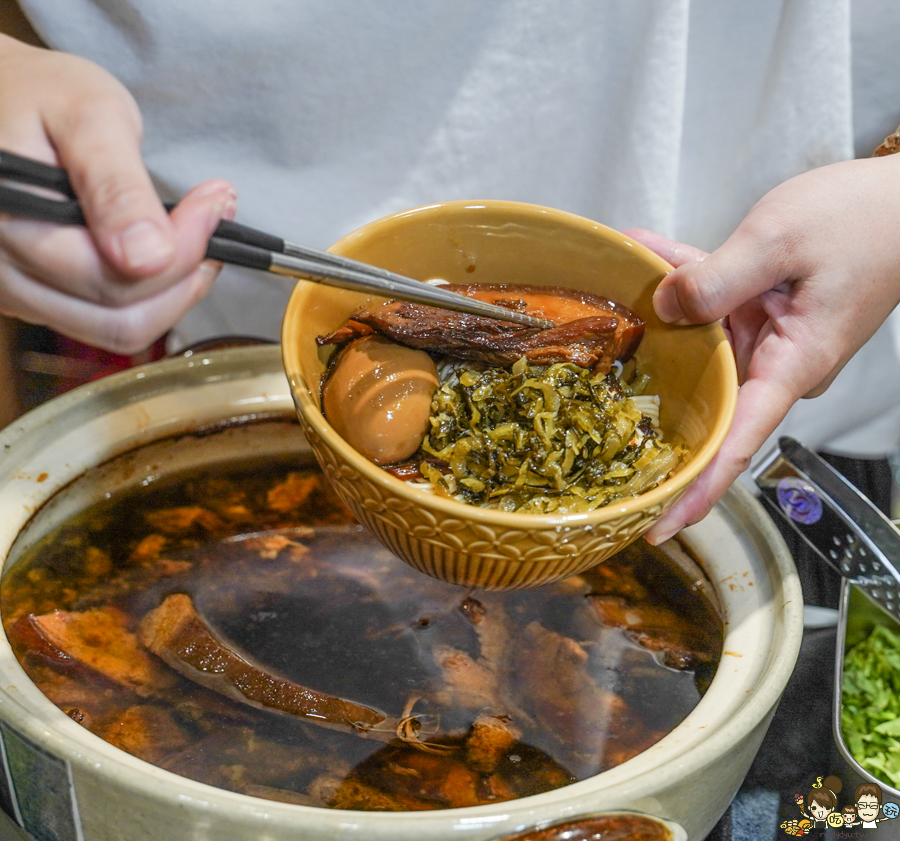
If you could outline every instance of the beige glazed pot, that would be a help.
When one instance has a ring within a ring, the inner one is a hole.
[[[707,694],[680,726],[646,752],[603,774],[552,792],[490,806],[432,812],[380,813],[337,811],[272,802],[224,791],[171,774],[113,748],[67,717],[35,688],[15,659],[5,637],[0,638],[0,737],[0,838],[75,841],[265,841],[357,839],[395,841],[502,838],[530,827],[630,809],[667,820],[675,839],[701,840],[726,808],[747,771],[794,665],[802,630],[802,601],[795,570],[784,546],[759,505],[743,490],[734,488],[703,523],[690,529],[688,539],[716,588],[726,616],[725,655]],[[40,536],[108,492],[153,480],[174,471],[255,454],[309,451],[297,423],[278,347],[217,351],[145,366],[73,391],[26,415],[0,434],[0,554],[7,569]]]

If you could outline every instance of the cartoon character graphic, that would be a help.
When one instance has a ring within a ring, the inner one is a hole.
[[[797,820],[786,821],[781,824],[781,828],[784,829],[785,833],[792,836],[802,836],[809,833],[809,832],[812,827],[812,822],[806,818],[799,821]]]
[[[844,821],[840,814],[835,812],[838,805],[837,796],[842,788],[842,782],[837,776],[830,776],[826,778],[818,777],[813,785],[806,799],[807,806],[804,810],[804,798],[800,795],[795,795],[795,801],[804,817],[812,823],[811,829],[822,828],[829,826],[843,825]]]
[[[851,805],[846,805],[841,811],[841,815],[844,828],[851,828],[856,826],[860,826],[860,822],[858,819],[856,808]]]
[[[900,804],[892,802],[883,803],[883,794],[880,786],[874,783],[863,783],[855,789],[853,803],[839,808],[837,795],[842,791],[843,783],[836,775],[823,778],[817,777],[806,798],[799,794],[794,794],[794,799],[804,819],[785,820],[780,826],[788,836],[802,836],[810,834],[816,830],[860,828],[865,829],[877,828],[878,824],[900,816]]]
[[[856,787],[854,798],[856,805],[856,810],[862,829],[877,828],[878,823],[895,818],[900,814],[900,807],[894,803],[887,803],[882,806],[882,791],[879,785],[875,783],[863,783]]]

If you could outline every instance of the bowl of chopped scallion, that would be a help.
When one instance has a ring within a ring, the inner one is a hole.
[[[845,580],[841,600],[841,623],[838,636],[836,696],[834,718],[835,739],[844,758],[865,780],[878,783],[887,795],[900,799],[900,624]]]

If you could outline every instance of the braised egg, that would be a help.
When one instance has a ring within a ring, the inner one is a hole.
[[[392,464],[408,458],[414,454],[421,444],[427,431],[432,397],[438,386],[438,373],[434,362],[426,352],[406,347],[377,336],[367,336],[353,342],[342,351],[326,381],[322,393],[324,415],[339,435],[360,453],[378,464]]]

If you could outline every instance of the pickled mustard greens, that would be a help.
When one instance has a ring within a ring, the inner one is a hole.
[[[842,693],[843,699],[841,718],[842,731],[850,751],[860,764],[878,778],[896,787],[900,786],[900,637],[884,626],[876,625],[871,634],[864,640],[853,647],[845,656]]]
[[[646,387],[646,376],[635,376],[628,382],[612,373],[603,375],[567,362],[542,366],[530,365],[523,357],[509,368],[468,365],[453,370],[433,397],[429,430],[421,447],[425,454],[450,466],[446,473],[428,459],[421,461],[420,472],[437,489],[468,503],[524,513],[572,513],[592,510],[620,499],[632,497],[655,486],[677,466],[686,448],[662,442],[659,431],[631,398]]]

